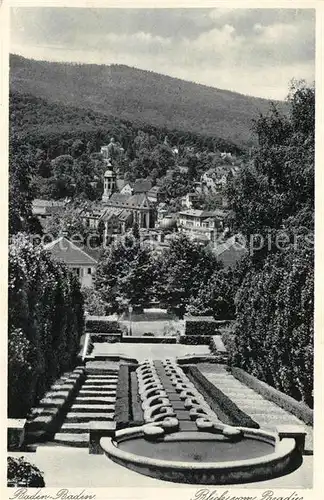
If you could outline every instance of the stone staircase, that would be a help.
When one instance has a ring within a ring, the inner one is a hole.
[[[283,409],[274,403],[266,399],[238,380],[232,375],[226,371],[224,367],[218,366],[216,370],[202,364],[198,366],[203,375],[226,395],[243,411],[247,414],[265,430],[275,430],[277,425],[299,425],[305,428],[307,432],[306,441],[306,452],[311,452],[313,445],[313,431],[312,427],[307,425],[291,413]]]
[[[113,421],[115,408],[116,394],[116,389],[118,377],[118,371],[114,370],[89,370],[82,386],[68,411],[60,428],[55,435],[53,444],[85,448],[89,446],[89,423],[93,421]]]

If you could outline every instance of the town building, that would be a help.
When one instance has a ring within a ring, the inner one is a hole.
[[[77,275],[82,286],[87,287],[91,287],[93,284],[93,276],[97,264],[97,260],[91,256],[82,248],[76,245],[64,236],[62,236],[57,239],[45,245],[44,248],[50,252],[53,258],[62,262],[75,274]]]
[[[43,221],[61,211],[67,204],[69,200],[52,200],[34,199],[32,203],[32,214],[40,220],[40,222]]]
[[[161,191],[161,187],[156,185],[157,186],[153,186],[147,193],[148,200],[153,203],[157,204],[162,203],[165,199],[165,194]]]
[[[102,197],[102,201],[104,202],[108,201],[112,194],[115,192],[116,188],[116,175],[113,170],[107,170],[104,174],[104,191]]]
[[[190,192],[192,193],[187,193],[185,196],[181,198],[181,206],[184,208],[190,209],[194,208],[198,201],[199,197],[198,193],[196,192]]]
[[[99,223],[103,216],[106,210],[103,206],[96,206],[98,207],[90,208],[85,208],[80,211],[80,217],[82,222],[84,226],[90,229],[97,230],[98,228]]]
[[[131,224],[136,223],[138,224],[140,228],[150,228],[154,227],[155,221],[155,210],[153,205],[149,201],[145,193],[136,194],[130,195],[123,195],[119,193],[115,193],[104,203],[107,209],[121,209],[131,213]]]
[[[217,234],[224,230],[224,222],[227,212],[220,210],[209,211],[190,209],[181,211],[178,214],[178,224],[177,222],[178,231],[183,233],[192,239],[198,240],[203,242],[214,241],[217,239]]]

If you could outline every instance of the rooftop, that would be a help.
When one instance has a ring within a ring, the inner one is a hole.
[[[45,245],[44,249],[49,251],[52,253],[53,257],[58,259],[69,265],[88,265],[94,266],[98,262],[94,258],[89,255],[84,249],[84,245],[79,247],[73,243],[64,236],[62,236],[52,242]]]

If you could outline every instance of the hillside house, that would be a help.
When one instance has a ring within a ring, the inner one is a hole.
[[[226,216],[226,212],[221,210],[208,211],[200,210],[191,209],[187,210],[181,211],[178,214],[178,230],[192,239],[195,239],[203,242],[214,241],[216,240],[218,231],[222,231],[224,226],[224,220]]]
[[[97,206],[99,207],[89,208],[85,208],[80,211],[80,217],[82,222],[84,226],[90,229],[97,230],[98,228],[99,223],[103,216],[105,212],[105,207],[101,207]]]
[[[34,199],[32,203],[32,214],[37,217],[40,221],[44,220],[43,221],[57,213],[68,204],[69,200],[52,200]]]
[[[197,192],[190,192],[192,193],[187,193],[185,196],[181,198],[181,206],[184,208],[190,209],[194,208],[194,207],[197,202],[199,197]]]
[[[165,199],[165,194],[162,192],[160,187],[158,186],[153,186],[147,193],[148,200],[153,203],[160,203],[164,201]]]

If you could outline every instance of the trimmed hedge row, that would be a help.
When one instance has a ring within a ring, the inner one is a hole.
[[[86,332],[95,333],[115,333],[120,332],[120,327],[117,321],[108,320],[105,318],[106,317],[93,319],[88,317],[85,322],[85,326]]]
[[[130,382],[130,369],[129,365],[121,364],[119,368],[117,385],[116,390],[115,418],[116,424],[116,429],[122,429],[128,427],[130,423],[131,417],[131,412],[130,389],[131,391]]]
[[[130,379],[131,381],[131,409],[132,425],[137,426],[143,425],[145,423],[144,418],[144,413],[141,404],[141,400],[138,391],[138,383],[137,376],[133,367],[131,367]]]
[[[176,344],[177,342],[177,338],[175,337],[166,337],[158,336],[160,337],[152,336],[123,336],[121,340],[122,342],[127,343],[152,343],[157,344],[161,343],[168,344]]]
[[[8,417],[13,418],[25,418],[29,410],[42,398],[52,383],[63,374],[76,366],[80,345],[80,339],[84,330],[83,299],[79,281],[63,263],[55,261],[43,248],[33,246],[27,235],[19,234],[11,238],[9,249],[8,312]]]
[[[304,403],[300,402],[270,386],[264,382],[259,380],[255,377],[247,373],[243,369],[232,367],[229,369],[233,376],[243,383],[268,400],[276,404],[287,411],[291,413],[304,422],[309,425],[313,425],[313,410]]]
[[[138,392],[137,376],[135,372],[137,365],[131,365],[121,364],[119,369],[117,386],[116,391],[115,419],[116,425],[116,430],[141,425],[144,423],[144,416]]]
[[[185,325],[185,336],[210,336],[215,335],[219,328],[217,322],[213,319],[198,319],[196,317],[192,318],[186,318]]]
[[[223,364],[227,364],[227,356],[222,354],[212,355],[187,355],[180,357],[177,358],[177,364],[182,365],[186,365],[198,363],[208,363]]]
[[[207,379],[196,366],[190,366],[186,367],[183,367],[188,377],[202,394],[211,408],[224,423],[242,427],[246,427],[258,429],[260,425],[244,412],[227,396]]]
[[[111,343],[120,342],[122,338],[121,332],[119,333],[98,333],[100,334],[94,333],[90,333],[91,341],[97,343]]]
[[[189,345],[209,345],[210,343],[210,337],[206,335],[186,335],[180,337],[180,344]]]

